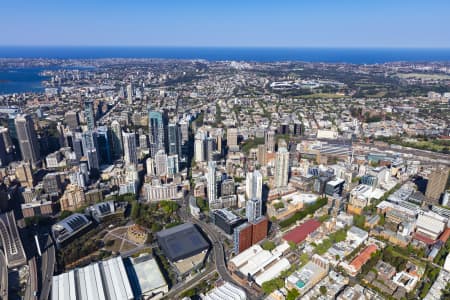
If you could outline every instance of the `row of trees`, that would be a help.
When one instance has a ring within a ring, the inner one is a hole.
[[[316,211],[324,206],[328,203],[328,199],[325,197],[321,198],[320,197],[317,201],[310,205],[308,205],[302,210],[296,213],[290,217],[284,220],[279,223],[280,227],[285,228],[292,225],[293,224],[300,220],[301,220],[310,214],[314,214]]]

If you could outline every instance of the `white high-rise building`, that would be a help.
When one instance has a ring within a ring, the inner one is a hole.
[[[155,170],[155,162],[153,158],[147,158],[146,163],[146,168],[148,177],[149,176],[154,176],[156,175]]]
[[[262,201],[257,199],[250,199],[247,201],[246,208],[246,216],[248,220],[248,222],[254,222],[262,216]]]
[[[156,175],[159,176],[165,176],[167,175],[168,167],[168,159],[167,154],[163,151],[165,150],[160,150],[156,153],[155,158],[155,165]]]
[[[256,199],[261,200],[262,198],[262,184],[263,178],[261,173],[257,170],[253,171],[255,172],[248,172],[246,175],[246,193],[247,199]]]
[[[127,100],[129,105],[133,104],[133,87],[131,83],[127,86]]]
[[[134,165],[138,163],[137,155],[136,142],[136,138],[135,133],[128,133],[124,132],[122,133],[123,139],[124,160],[126,164],[132,164]]]
[[[194,149],[195,162],[200,162],[205,161],[204,145],[205,135],[203,132],[198,132],[195,136]]]
[[[288,185],[289,163],[289,153],[285,147],[280,147],[282,148],[279,148],[276,154],[275,169],[275,184],[274,184],[276,188],[285,187]]]
[[[208,164],[208,172],[206,176],[207,180],[207,194],[210,208],[211,206],[212,208],[217,201],[217,194],[216,173],[216,167],[215,162],[211,161]]]

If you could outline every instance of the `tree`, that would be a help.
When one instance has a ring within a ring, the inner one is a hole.
[[[320,286],[319,290],[322,295],[326,295],[327,291],[327,290],[326,286]]]
[[[272,241],[267,240],[263,242],[261,246],[265,250],[271,251],[276,248],[276,244]]]
[[[289,290],[287,296],[286,295],[286,300],[296,300],[300,295],[300,294],[297,289],[293,288],[294,289]]]

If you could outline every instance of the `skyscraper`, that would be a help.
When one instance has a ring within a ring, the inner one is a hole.
[[[99,161],[101,165],[106,164],[110,164],[112,161],[111,150],[109,138],[110,138],[109,129],[107,126],[99,126],[97,130],[97,149],[99,153]]]
[[[430,174],[427,185],[425,195],[427,198],[435,202],[438,202],[441,196],[441,195],[445,190],[449,175],[449,168],[445,167],[440,167]]]
[[[132,105],[133,103],[133,87],[131,83],[127,86],[127,100],[129,105]]]
[[[151,154],[153,158],[159,150],[164,150],[165,141],[164,130],[164,123],[163,113],[156,111],[149,111],[149,128],[150,146]]]
[[[262,213],[262,201],[257,199],[248,199],[246,205],[246,216],[248,220],[248,222],[252,223],[254,222],[261,217]]]
[[[257,170],[253,171],[255,172],[248,172],[246,176],[246,193],[247,199],[256,199],[261,200],[262,198],[262,184],[263,178],[261,173]]]
[[[30,115],[17,115],[15,119],[15,126],[18,140],[23,160],[31,162],[34,167],[39,161],[40,159],[40,151],[36,133],[34,128],[34,124],[32,119]]]
[[[275,169],[275,184],[274,184],[276,188],[285,187],[286,187],[288,183],[289,163],[289,153],[285,147],[280,147],[277,152],[276,154]]]
[[[123,143],[124,159],[125,163],[128,164],[134,165],[138,163],[137,155],[136,142],[136,137],[134,132],[130,133],[124,132],[122,134],[123,139]]]
[[[179,171],[179,164],[178,155],[174,154],[176,155],[170,155],[167,157],[168,161],[167,166],[167,171],[169,176],[172,176],[178,173]]]
[[[181,157],[181,132],[180,127],[178,124],[174,123],[170,123],[168,126],[168,154],[171,155],[178,155],[180,159]]]
[[[146,168],[147,176],[155,176],[155,162],[153,158],[147,158],[146,163]]]
[[[87,131],[82,133],[82,138],[83,152],[86,157],[87,157],[88,161],[89,171],[98,170],[100,165],[99,159],[99,155],[97,149],[97,136],[96,132],[91,131]]]
[[[265,132],[265,142],[266,150],[269,152],[274,152],[275,150],[275,135],[274,131],[270,130]]]
[[[204,145],[205,135],[202,133],[204,132],[199,132],[195,135],[194,150],[194,157],[196,162],[200,162],[205,161]]]
[[[217,194],[216,173],[216,166],[215,162],[211,161],[208,164],[207,177],[206,175],[207,183],[207,193],[209,205],[210,207],[214,207],[217,201]]]
[[[111,136],[112,154],[115,159],[121,158],[123,154],[123,146],[122,129],[120,123],[116,120],[115,120],[111,122]]]
[[[85,119],[87,124],[88,130],[92,131],[95,127],[94,104],[93,106],[93,100],[86,100],[84,103],[85,107],[84,108]]]
[[[156,175],[159,176],[166,176],[168,171],[168,157],[164,150],[160,150],[156,153],[155,158],[155,165]]]

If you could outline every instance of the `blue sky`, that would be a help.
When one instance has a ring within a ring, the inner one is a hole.
[[[433,47],[450,48],[450,0],[309,0],[275,1],[231,0],[225,1],[211,0],[207,1],[193,0],[178,1],[174,0],[89,0],[0,0],[0,45],[80,45],[161,46],[258,46],[281,47]]]

